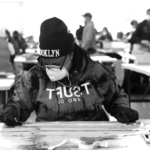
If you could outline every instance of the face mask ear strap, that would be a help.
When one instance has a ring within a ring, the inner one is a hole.
[[[67,56],[67,54],[62,65],[60,68],[61,71],[65,63]]]
[[[38,62],[41,60],[41,56],[40,56],[37,58]]]
[[[43,65],[42,67],[43,63],[43,62],[40,55],[37,59],[38,60],[38,64],[37,65],[44,70],[46,69]],[[42,65],[41,66],[41,64],[42,64]]]

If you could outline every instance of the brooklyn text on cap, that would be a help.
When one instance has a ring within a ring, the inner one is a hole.
[[[64,56],[69,54],[74,51],[74,39],[73,35],[69,32],[68,33],[68,29],[66,25],[63,21],[56,17],[54,17],[49,19],[48,19],[42,22],[40,30],[39,43],[40,43],[39,47],[41,51],[40,54],[41,56],[46,57],[56,58]]]
[[[56,58],[60,56],[60,54],[59,49],[54,49],[50,50],[42,50],[40,51],[40,55],[44,57],[55,57]]]

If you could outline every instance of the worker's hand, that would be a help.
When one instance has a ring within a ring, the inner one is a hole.
[[[1,119],[2,122],[9,126],[13,126],[12,127],[19,125],[22,125],[20,121],[18,121],[17,117],[18,119],[18,115],[17,108],[14,106],[8,106],[4,108],[2,112]]]
[[[113,111],[115,111],[114,116],[118,121],[119,122],[129,124],[129,123],[133,123],[137,120],[139,119],[139,113],[136,111],[130,108],[128,108],[119,106]]]

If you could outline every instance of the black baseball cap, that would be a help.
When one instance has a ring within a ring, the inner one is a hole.
[[[84,17],[88,17],[92,18],[92,17],[91,13],[86,13],[82,16]]]

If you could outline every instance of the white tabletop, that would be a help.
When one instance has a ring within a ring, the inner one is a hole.
[[[126,43],[125,43],[121,41],[112,41],[111,44],[112,50],[114,48],[118,49],[116,48],[120,49],[124,49],[126,47]]]
[[[9,79],[15,79],[15,74],[10,72],[1,72],[0,70],[0,79],[2,75],[3,76],[4,76]]]
[[[36,64],[37,63],[37,59],[33,59],[29,60],[31,59],[26,59],[25,57],[21,56],[17,56],[16,58],[15,56],[14,62],[27,63],[31,63]]]
[[[93,144],[92,140],[97,141],[101,139],[101,137],[110,137],[105,139],[104,141],[108,143],[108,148],[94,148],[93,150],[99,149],[104,150],[138,150],[140,149],[145,150],[149,150],[150,148],[150,144],[146,144],[142,135],[144,131],[138,131],[139,127],[139,125],[135,125],[133,124],[129,125],[123,124],[116,122],[99,122],[101,121],[90,122],[84,121],[86,122],[82,122],[76,121],[78,122],[46,122],[26,123],[21,126],[18,126],[14,128],[8,127],[5,125],[1,123],[0,126],[0,149],[7,150],[5,149],[18,150],[25,150],[30,149],[43,150],[48,148],[48,147],[56,145],[66,139],[71,138],[79,140],[89,139]],[[70,142],[69,146],[58,148],[60,150],[81,150],[78,146],[71,143]],[[117,138],[111,139],[111,137],[118,135],[127,135],[124,137]],[[149,123],[149,120],[147,120],[148,123],[147,123],[142,125],[147,125],[148,127]]]
[[[122,68],[126,69],[140,73],[144,74],[148,76],[150,76],[150,65],[143,65],[129,64],[122,64]]]
[[[97,48],[97,52],[100,52],[106,54],[113,53],[124,52],[124,50],[122,49],[103,49]]]
[[[40,49],[26,49],[25,52],[29,54],[40,54]]]
[[[132,60],[135,60],[137,58],[135,56],[128,53],[126,53],[123,51],[118,51],[117,54],[118,54],[124,58]]]
[[[3,78],[5,79],[1,78],[0,81],[0,91],[6,91],[11,89],[11,88],[14,84],[15,83],[15,79],[7,79]]]
[[[109,51],[111,53],[117,51],[121,51],[125,49],[127,45],[125,44],[127,43],[114,41],[110,42],[106,41],[101,41],[103,44],[103,49],[98,49],[98,51],[105,52],[104,50],[107,50],[106,53]]]
[[[99,55],[101,56],[91,56],[92,60],[96,61],[105,62],[114,62],[118,60],[116,58],[112,58],[108,56],[103,56]],[[22,56],[17,56],[14,60],[15,62],[28,63],[32,63],[36,64],[37,63],[37,59],[35,59],[29,60]]]
[[[30,54],[34,54],[35,53],[35,49],[26,49],[25,52]]]
[[[108,62],[114,62],[118,60],[116,58],[112,58],[108,56],[103,56],[99,55],[101,56],[90,56],[92,60],[96,61],[105,62],[103,63]]]

